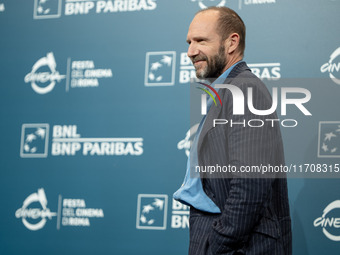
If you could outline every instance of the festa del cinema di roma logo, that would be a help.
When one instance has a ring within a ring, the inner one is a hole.
[[[61,194],[58,197],[58,207],[57,212],[53,212],[47,207],[48,201],[45,192],[43,188],[39,188],[37,192],[30,194],[24,201],[21,207],[15,211],[15,217],[22,220],[23,225],[28,229],[32,231],[36,231],[45,227],[45,225],[55,217],[57,218],[57,230],[59,230],[61,226],[66,227],[90,227],[92,221],[96,221],[96,219],[104,218],[104,212],[102,208],[88,208],[85,199],[73,198],[62,198]]]
[[[57,216],[57,213],[51,212],[47,205],[47,200],[45,192],[42,187],[38,192],[30,194],[24,201],[22,207],[17,210],[15,214],[16,218],[21,218],[23,223],[27,229],[34,231],[41,229],[45,226],[47,219],[51,220],[53,217]],[[31,205],[35,203],[40,203],[40,208],[32,208]]]
[[[39,94],[46,94],[52,91],[58,83],[59,83],[66,78],[65,87],[66,92],[69,92],[70,88],[92,88],[99,87],[102,79],[113,78],[112,68],[98,68],[95,64],[94,60],[73,60],[69,57],[67,60],[67,75],[61,75],[57,70],[57,64],[53,52],[49,52],[46,56],[39,59],[33,66],[31,72],[26,75],[24,79],[25,83],[31,84],[32,90]]]
[[[24,79],[25,83],[30,83],[32,88],[36,93],[41,94],[45,94],[52,91],[58,81],[58,84],[61,80],[66,78],[66,75],[61,75],[56,69],[57,64],[56,63],[55,58],[52,52],[48,52],[46,56],[39,59],[33,66],[31,72],[26,75]],[[46,70],[46,66],[47,68],[49,70]]]
[[[340,241],[340,232],[338,231],[340,227],[340,218],[335,218],[333,212],[335,211],[340,212],[340,200],[336,200],[329,204],[323,211],[323,212],[322,216],[314,220],[314,227],[321,227],[323,232],[326,237],[333,241]]]
[[[189,227],[189,206],[184,205],[177,201],[173,199],[172,202],[171,212],[168,212],[168,195],[164,194],[138,194],[137,205],[137,209],[136,228],[144,230],[166,230],[167,226],[168,216],[170,216],[172,229],[184,229]]]

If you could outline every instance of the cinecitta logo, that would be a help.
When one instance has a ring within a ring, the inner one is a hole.
[[[48,52],[46,57],[44,57],[40,58],[34,65],[33,64],[32,71],[26,75],[24,79],[26,83],[31,83],[32,88],[36,93],[41,94],[45,94],[51,91],[52,91],[56,84],[56,82],[59,82],[67,76],[63,75],[59,75],[61,74],[56,70],[56,62],[54,56],[52,52]],[[49,68],[50,72],[38,72],[38,70],[46,65]]]
[[[17,210],[15,214],[16,218],[22,218],[22,221],[25,226],[30,230],[35,231],[43,228],[47,221],[46,217],[47,218],[51,220],[53,216],[57,216],[57,213],[51,212],[49,208],[47,208],[47,200],[44,189],[42,188],[37,190],[39,191],[30,195],[24,200],[22,207]],[[41,204],[41,208],[31,208],[29,207],[33,202],[37,202]],[[34,221],[40,218],[41,218],[41,220],[40,221],[36,223],[32,223],[27,220],[30,219]]]
[[[322,230],[326,237],[333,241],[340,241],[340,235],[335,235],[330,233],[329,230],[332,228],[340,228],[340,218],[329,217],[325,217],[333,210],[336,209],[340,209],[340,200],[336,200],[328,205],[324,210],[322,216],[314,220],[314,227],[318,227],[318,226],[322,227]],[[328,227],[328,230],[325,228]]]
[[[335,73],[339,74],[340,68],[340,60],[338,60],[337,64],[335,61],[333,64],[333,62],[336,58],[340,56],[340,47],[339,47],[332,53],[328,62],[328,63],[323,64],[320,69],[322,73],[328,72],[329,73],[329,77],[337,84],[340,85],[340,78],[335,77]]]

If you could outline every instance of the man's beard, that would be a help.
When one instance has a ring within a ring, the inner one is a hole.
[[[197,70],[196,68],[196,74],[197,78],[201,79],[212,78],[216,78],[220,76],[222,74],[225,67],[226,66],[225,49],[224,45],[222,44],[219,49],[219,53],[213,56],[209,59],[206,55],[199,55],[192,59],[193,63],[199,60],[203,60],[206,61],[206,65],[203,69]]]

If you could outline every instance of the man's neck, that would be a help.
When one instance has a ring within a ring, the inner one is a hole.
[[[237,55],[233,56],[230,56],[228,61],[222,73],[223,73],[232,66],[236,63],[242,60],[243,58],[243,56]]]

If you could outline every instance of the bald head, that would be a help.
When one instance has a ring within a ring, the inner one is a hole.
[[[244,55],[245,45],[246,28],[244,22],[236,12],[229,8],[225,7],[211,7],[204,9],[197,12],[196,16],[205,13],[212,13],[217,16],[217,21],[216,26],[217,32],[221,37],[222,41],[226,40],[230,34],[234,33],[238,34],[240,39],[239,44],[238,50],[242,56]]]
[[[208,37],[206,36],[220,37],[220,36],[217,32],[217,28],[218,20],[219,16],[217,11],[207,11],[205,12],[201,12],[196,15],[192,21],[190,25],[188,33],[188,37],[187,39],[193,36],[194,35],[199,34],[202,36]]]
[[[239,48],[239,44],[240,36],[236,33],[222,33],[220,27],[221,13],[219,9],[213,9],[211,8],[197,13],[190,25],[187,36],[187,41],[189,45],[188,51],[188,55],[192,61],[196,70],[196,76],[199,78],[216,78],[219,76],[231,66],[243,58]]]

